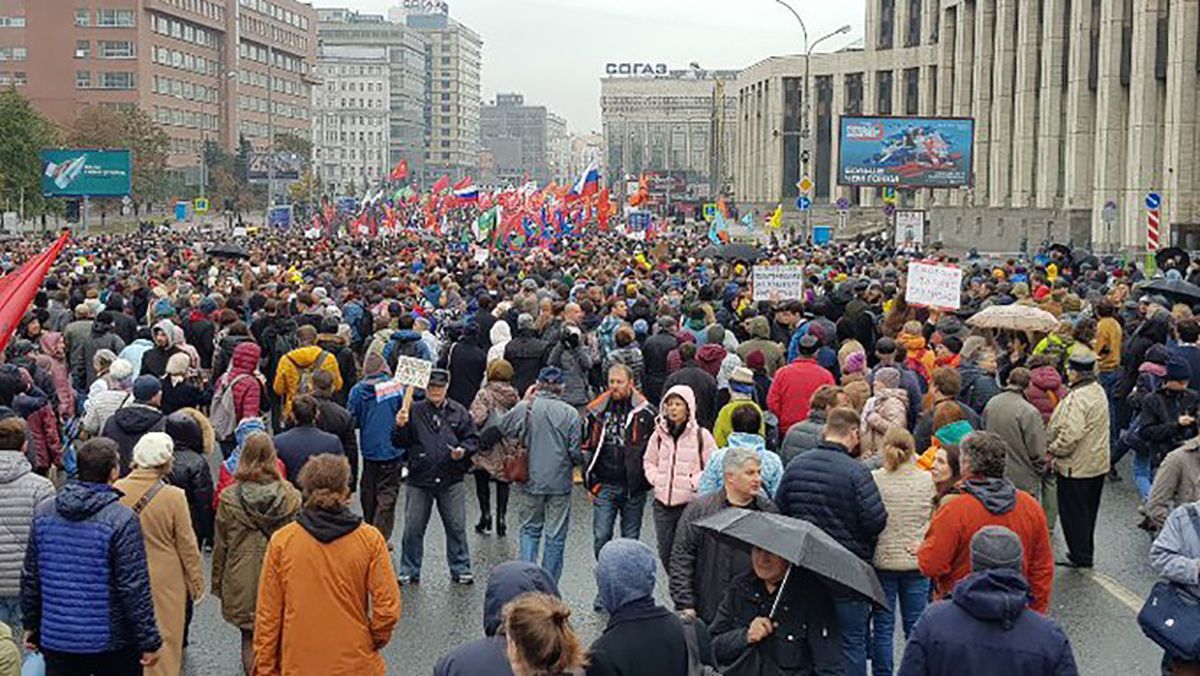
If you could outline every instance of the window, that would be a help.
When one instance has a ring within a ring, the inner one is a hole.
[[[135,47],[133,41],[98,41],[98,56],[101,58],[108,58],[112,59],[121,58],[133,58],[135,55]]]
[[[86,40],[77,40],[74,56],[77,58],[85,59],[89,57],[90,53],[90,41]]]
[[[27,48],[23,47],[0,47],[0,61],[24,61],[27,57]]]
[[[21,71],[17,71],[13,73],[13,84],[17,86],[25,86],[27,83],[27,76],[26,72]]]
[[[15,17],[0,16],[0,27],[22,28],[26,26],[26,20],[24,16],[13,16]]]
[[[97,26],[106,27],[135,27],[135,15],[134,10],[118,9],[97,9]]]
[[[86,89],[91,87],[91,75],[90,71],[77,71],[75,80],[76,84],[75,85],[77,89]]]
[[[75,17],[74,22],[76,27],[85,27],[90,25],[90,17],[88,9],[78,9],[75,13]]]
[[[100,88],[107,89],[130,90],[135,88],[135,76],[133,72],[122,72],[105,72],[101,73],[100,84]]]

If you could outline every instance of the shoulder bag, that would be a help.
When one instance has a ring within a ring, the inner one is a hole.
[[[1162,648],[1174,659],[1191,662],[1200,659],[1200,601],[1182,585],[1163,580],[1155,584],[1137,618],[1140,628],[1147,637]],[[1188,505],[1185,509],[1198,537],[1200,537],[1200,514],[1195,505]]]

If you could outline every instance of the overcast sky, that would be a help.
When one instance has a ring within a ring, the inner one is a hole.
[[[482,84],[484,101],[492,100],[497,92],[523,92],[528,103],[543,104],[566,118],[572,133],[600,129],[599,82],[607,62],[666,62],[670,68],[686,68],[693,60],[706,69],[743,68],[769,56],[801,52],[801,32],[793,16],[773,0],[449,0],[450,14],[479,33],[484,41]],[[849,36],[837,36],[821,44],[820,51],[836,49],[863,36],[864,0],[792,0],[793,5],[805,20],[812,40],[848,23],[853,29]],[[346,7],[369,13],[383,13],[398,3],[394,0],[313,0],[317,7]]]

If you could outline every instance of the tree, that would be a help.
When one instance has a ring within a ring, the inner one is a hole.
[[[40,150],[58,145],[58,132],[53,123],[41,114],[12,86],[0,92],[0,168],[0,197],[14,204],[24,195],[25,213],[43,213],[48,205],[42,195],[41,178],[43,171]]]
[[[304,205],[306,212],[311,198],[314,202],[319,200],[324,190],[323,184],[319,176],[315,176],[311,169],[301,175],[299,179],[288,186],[288,192],[291,202],[295,205]]]
[[[119,149],[128,149],[132,151],[133,160],[132,173],[132,198],[136,204],[160,201],[168,198],[172,182],[167,172],[167,158],[171,141],[162,128],[145,112],[137,108],[121,109],[106,106],[90,105],[81,110],[72,126],[68,143],[80,147]]]
[[[276,152],[288,154],[294,154],[300,157],[306,165],[311,160],[313,145],[310,139],[304,138],[292,132],[276,133],[275,140],[275,148]]]

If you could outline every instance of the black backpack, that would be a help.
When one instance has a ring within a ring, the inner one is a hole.
[[[388,363],[390,370],[394,373],[397,366],[399,357],[403,356],[421,359],[425,356],[421,350],[420,339],[413,341],[393,341],[395,345],[389,356]]]

